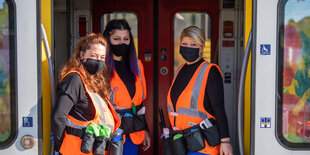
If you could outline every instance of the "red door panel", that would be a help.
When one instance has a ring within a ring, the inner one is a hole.
[[[138,44],[139,58],[141,59],[144,66],[147,85],[147,99],[144,104],[146,107],[146,117],[150,131],[152,142],[151,148],[145,152],[140,150],[140,154],[161,154],[161,141],[159,137],[161,135],[158,123],[154,125],[154,121],[160,120],[158,117],[158,112],[153,112],[154,104],[163,108],[165,116],[166,125],[169,125],[167,116],[166,103],[167,93],[173,78],[174,49],[173,26],[175,13],[180,12],[207,12],[211,18],[212,23],[211,46],[211,60],[213,60],[218,38],[219,24],[219,4],[218,0],[186,0],[182,1],[178,0],[155,0],[155,4],[157,4],[158,10],[154,10],[154,1],[150,0],[115,0],[111,1],[103,0],[93,0],[93,31],[97,33],[102,31],[100,28],[101,21],[100,20],[102,15],[106,13],[117,12],[131,12],[136,14],[138,19]],[[151,61],[145,61],[145,51],[151,51]],[[161,74],[160,70],[166,67],[168,72],[167,74]],[[158,43],[158,47],[154,48],[154,40]],[[158,21],[154,20],[154,14],[158,16]],[[153,35],[154,29],[159,33],[157,34]],[[154,82],[159,84],[155,87],[153,84]],[[157,77],[154,77],[154,72],[156,72]],[[156,58],[154,58],[154,52],[156,52]],[[153,139],[154,134],[158,136]],[[164,55],[166,59],[161,59]],[[154,71],[154,67],[159,69]],[[158,103],[153,103],[154,99]],[[154,25],[158,25],[155,29]],[[157,63],[157,67],[153,65]],[[156,51],[153,49],[159,49]],[[157,87],[157,90],[153,90]]]
[[[152,139],[153,131],[153,61],[154,63],[153,54],[153,2],[148,0],[93,0],[93,32],[97,33],[101,32],[100,27],[100,20],[102,15],[106,13],[119,12],[131,12],[136,14],[138,19],[138,49],[139,53],[138,56],[141,60],[144,66],[145,75],[147,88],[147,98],[144,104],[146,107],[146,119],[148,123],[148,126],[150,130],[150,134]],[[151,51],[151,61],[145,62],[144,53],[146,50]],[[140,151],[141,153],[146,154],[153,154],[153,147],[154,142],[152,140],[151,145],[148,151],[144,152],[145,151]]]
[[[219,4],[218,0],[192,0],[188,1],[172,0],[158,0],[158,14],[159,18],[158,29],[159,34],[158,35],[158,46],[159,44],[158,58],[158,106],[162,107],[164,110],[166,125],[170,125],[167,114],[166,104],[167,94],[172,81],[174,75],[173,71],[174,55],[174,47],[173,42],[174,44],[173,31],[174,17],[177,12],[204,12],[208,13],[211,18],[212,24],[211,22],[212,27],[211,42],[211,60],[214,60],[214,55],[217,43],[218,38],[219,24]],[[161,61],[161,49],[166,49],[167,57],[167,61]],[[159,72],[164,67],[168,68],[168,74],[164,75]],[[161,149],[161,141],[158,136],[159,145],[159,149]],[[159,133],[161,131],[158,129]]]

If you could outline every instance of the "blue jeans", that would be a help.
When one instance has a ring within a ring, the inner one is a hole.
[[[124,144],[123,155],[138,155],[139,149],[139,145],[134,144],[131,140],[130,137],[126,137],[126,140]]]
[[[189,150],[188,155],[206,155],[208,154],[204,154],[199,152],[190,152]]]

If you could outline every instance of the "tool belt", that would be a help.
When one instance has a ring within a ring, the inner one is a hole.
[[[134,114],[132,108],[125,109],[121,110],[116,110],[116,111],[119,115],[121,118],[121,123],[120,127],[123,131],[124,134],[127,134],[139,131],[146,130],[147,128],[147,126],[145,116],[145,111],[141,113],[139,112],[143,107],[143,105],[141,104],[135,107],[137,112],[138,113]]]
[[[162,151],[163,155],[186,155],[188,152],[188,150],[192,152],[196,152],[201,150],[205,148],[205,140],[206,140],[209,146],[215,146],[219,144],[220,144],[219,130],[213,119],[213,126],[205,129],[200,128],[199,124],[183,130],[171,131],[169,135],[169,138],[164,138],[163,141],[163,146]]]
[[[121,135],[117,135],[116,133],[111,133],[110,138],[104,137],[106,136],[101,136],[95,137],[95,135],[90,133],[86,133],[85,130],[87,128],[79,129],[73,128],[67,125],[65,129],[67,134],[73,135],[82,139],[81,147],[81,151],[84,153],[90,153],[93,148],[93,154],[96,155],[104,155],[104,152],[107,151],[109,155],[123,155],[123,143],[124,141]]]
[[[68,126],[67,125],[65,129],[67,134],[74,135],[74,136],[82,138],[85,131],[85,128],[81,129],[71,128],[73,127]]]

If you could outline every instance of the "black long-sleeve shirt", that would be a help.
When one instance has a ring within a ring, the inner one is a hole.
[[[55,145],[55,151],[59,151],[61,145],[64,137],[64,132],[66,125],[66,118],[68,114],[78,120],[83,121],[88,121],[92,120],[95,116],[95,108],[92,103],[88,95],[87,94],[81,78],[77,73],[71,73],[66,76],[57,86],[57,96],[56,100],[55,105],[52,112],[52,128]]]
[[[206,88],[204,100],[204,106],[205,110],[216,118],[216,121],[219,128],[220,137],[223,138],[229,137],[229,134],[227,118],[224,107],[224,98],[223,81],[221,75],[219,71],[216,67],[212,66],[209,73]],[[175,108],[177,100],[185,88],[188,84],[190,80],[199,66],[204,60],[202,59],[197,62],[193,64],[189,65],[185,64],[181,69],[178,74],[172,87],[170,96],[174,107]]]

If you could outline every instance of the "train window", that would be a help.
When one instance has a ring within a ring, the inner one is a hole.
[[[79,24],[78,25],[79,29],[78,27],[79,30],[79,34],[78,32],[79,36],[79,37],[83,37],[86,36],[87,30],[87,18],[84,16],[78,18],[79,22],[78,20]]]
[[[175,14],[174,19],[174,73],[175,73],[180,65],[185,63],[185,61],[179,53],[179,51],[180,35],[183,29],[189,26],[193,25],[198,27],[202,29],[206,36],[205,46],[203,54],[203,57],[205,60],[210,62],[211,52],[211,20],[210,16],[206,13],[196,12],[179,12]]]
[[[112,13],[108,13],[104,14],[101,18],[101,32],[102,34],[107,24],[110,20],[117,19],[125,19],[128,23],[131,28],[131,31],[133,36],[137,54],[138,57],[138,19],[136,14],[129,12],[114,12]]]
[[[277,133],[279,140],[285,145],[290,148],[310,148],[310,45],[310,33],[309,29],[310,25],[310,1],[294,0],[285,0],[280,2],[279,9],[279,38],[278,73],[278,91],[280,96],[278,101]]]
[[[16,118],[15,85],[15,73],[16,69],[14,64],[16,59],[15,44],[15,23],[14,25],[15,19],[15,9],[12,1],[6,0],[0,0],[0,119],[1,117],[0,126],[0,148],[4,148],[9,146],[13,141],[16,135],[16,126],[17,122]]]

